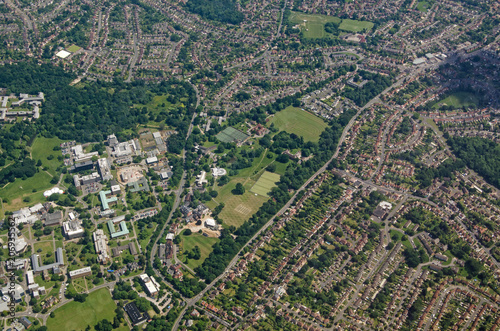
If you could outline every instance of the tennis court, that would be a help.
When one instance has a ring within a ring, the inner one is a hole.
[[[268,196],[269,193],[273,187],[276,187],[276,183],[280,181],[280,175],[266,171],[265,171],[251,189],[250,192],[258,194],[264,196]]]
[[[225,143],[238,142],[242,142],[246,140],[249,136],[246,134],[232,127],[228,127],[216,135],[216,138],[220,141]]]

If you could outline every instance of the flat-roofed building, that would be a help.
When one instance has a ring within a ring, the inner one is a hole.
[[[149,296],[154,297],[158,294],[160,286],[159,285],[154,278],[155,277],[151,277],[146,274],[139,275],[141,280],[146,289],[146,293],[147,292]]]
[[[68,239],[72,239],[81,237],[85,234],[84,230],[79,221],[75,220],[71,221],[68,221],[63,223],[63,230],[64,234]]]
[[[98,254],[98,261],[103,264],[107,263],[109,261],[110,257],[109,255],[108,240],[104,233],[105,232],[101,229],[97,229],[93,234],[93,238],[95,246],[96,253]]]
[[[82,278],[80,277],[90,276],[92,273],[91,267],[86,267],[79,269],[68,272],[71,279]]]

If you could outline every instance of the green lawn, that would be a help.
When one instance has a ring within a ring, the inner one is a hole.
[[[212,251],[212,246],[220,239],[212,237],[206,237],[201,234],[197,233],[193,233],[188,236],[181,235],[181,242],[180,246],[182,249],[183,254],[179,257],[181,261],[185,262],[185,255],[188,251],[192,251],[195,246],[199,246],[201,255],[201,257],[199,260],[189,259],[187,264],[191,269],[195,269],[196,267],[200,266]]]
[[[339,29],[346,31],[355,32],[360,32],[364,30],[364,29],[369,30],[373,29],[374,23],[366,21],[362,21],[347,19],[343,19],[341,25],[340,23]]]
[[[327,125],[322,119],[308,112],[295,107],[290,106],[275,114],[271,122],[280,130],[296,134],[303,137],[305,141],[318,142],[321,132],[323,132]]]
[[[35,139],[31,149],[32,151],[32,159],[37,161],[38,160],[42,160],[42,167],[47,169],[47,170],[52,176],[56,176],[56,169],[63,164],[62,162],[57,159],[57,157],[62,155],[61,151],[54,151],[53,148],[60,145],[62,142],[62,140],[55,138],[49,138],[39,137]],[[49,155],[50,156],[54,157],[50,160],[48,159]]]
[[[276,187],[276,183],[280,181],[280,175],[266,171],[260,176],[260,177],[256,183],[255,183],[251,189],[251,192],[258,194],[262,196],[268,196],[269,193],[273,187]]]
[[[451,106],[455,108],[467,107],[477,105],[479,102],[478,98],[474,94],[467,92],[456,92],[451,94],[450,94],[445,98],[434,105],[433,108],[437,109],[443,106]]]
[[[99,320],[106,319],[112,322],[115,315],[114,311],[117,307],[115,303],[112,299],[108,289],[104,288],[90,293],[85,302],[81,303],[73,301],[55,310],[55,318],[48,318],[47,325],[48,330],[54,331],[83,330],[89,325],[93,328]]]

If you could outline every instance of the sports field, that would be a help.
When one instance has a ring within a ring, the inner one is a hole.
[[[339,29],[346,31],[353,32],[360,32],[364,30],[364,29],[369,30],[373,29],[374,23],[366,21],[362,21],[347,19],[343,19],[341,25],[340,23]]]
[[[216,205],[224,202],[225,206],[219,216],[225,225],[239,227],[247,220],[261,207],[264,202],[268,200],[267,196],[261,196],[249,191],[256,181],[249,179],[245,181],[243,178],[234,178],[227,184],[221,188],[217,187],[219,195],[214,199],[217,203],[210,202],[206,205],[213,209]],[[231,191],[233,190],[238,182],[243,184],[246,192],[242,195],[233,195]]]
[[[248,135],[232,127],[228,127],[215,136],[220,141],[226,143],[234,142],[235,141],[243,141],[249,137]]]
[[[350,32],[360,32],[364,29],[370,30],[375,25],[371,22],[346,19],[344,20],[337,17],[324,15],[307,14],[296,12],[292,12],[289,19],[291,23],[298,24],[305,38],[321,38],[328,37],[330,34],[325,31],[324,26],[326,23],[331,22],[339,24],[339,29]]]
[[[328,125],[320,118],[308,112],[295,107],[290,106],[275,114],[271,122],[280,130],[295,134],[303,137],[305,141],[318,142],[321,133]]]
[[[251,192],[264,196],[268,196],[269,193],[273,187],[276,187],[276,183],[280,181],[280,175],[266,171],[265,171],[251,189]]]
[[[70,302],[55,310],[55,317],[47,319],[47,329],[52,331],[83,330],[89,325],[93,331],[93,327],[98,323],[96,322],[106,319],[112,322],[115,315],[116,304],[112,299],[108,289],[104,288],[90,293],[85,302],[81,303],[74,301]],[[119,329],[124,329],[123,327]]]
[[[189,259],[187,264],[191,269],[195,269],[196,267],[200,266],[212,251],[212,246],[220,239],[212,237],[206,237],[201,234],[197,233],[193,233],[188,236],[180,235],[181,237],[182,257],[180,257],[181,261],[185,261],[186,253],[193,250],[195,246],[199,246],[201,256],[199,260]]]
[[[460,91],[462,92],[457,92],[450,94],[445,98],[434,105],[433,108],[437,109],[443,106],[452,106],[453,108],[457,108],[473,106],[477,105],[479,101],[477,97],[473,94],[465,91]]]

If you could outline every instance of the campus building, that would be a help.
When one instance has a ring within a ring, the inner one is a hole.
[[[79,269],[68,272],[71,279],[82,278],[80,277],[90,276],[92,273],[92,271],[90,267],[86,267]]]
[[[39,255],[34,253],[31,257],[32,269],[35,274],[40,273],[44,271],[52,269],[54,273],[58,273],[60,272],[59,267],[64,265],[64,261],[62,248],[58,247],[56,251],[56,262],[48,265],[41,265],[39,259]]]

